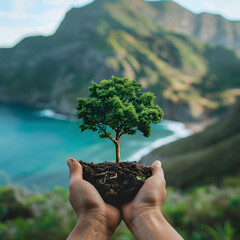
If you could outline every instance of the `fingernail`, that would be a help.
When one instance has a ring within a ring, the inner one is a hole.
[[[160,167],[161,165],[161,161],[160,160],[156,160],[157,163]]]
[[[73,159],[68,159],[67,162],[67,163],[70,168],[73,164]]]

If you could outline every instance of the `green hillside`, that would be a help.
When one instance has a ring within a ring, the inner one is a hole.
[[[163,162],[163,166],[166,176],[168,184],[184,188],[197,185],[212,183],[216,184],[222,182],[223,178],[231,176],[240,176],[240,120],[240,102],[230,110],[215,124],[210,126],[202,132],[172,143],[155,150],[141,160],[141,162],[150,165],[155,159],[159,159]]]
[[[236,240],[240,239],[240,232],[238,224],[240,220],[239,208],[240,204],[240,198],[239,179],[235,179],[231,183],[228,181],[220,188],[209,186],[197,188],[189,192],[182,192],[176,189],[171,188],[167,188],[167,197],[162,209],[164,215],[175,229],[182,235],[185,240],[207,240],[232,239]],[[43,194],[31,192],[25,189],[8,185],[10,186],[0,186],[0,236],[1,240],[24,240],[28,239],[41,240],[65,240],[73,228],[76,222],[76,217],[68,201],[68,190],[57,187],[53,190],[43,193]],[[133,240],[135,239],[122,221],[110,240]]]
[[[164,30],[152,17],[153,13],[158,14],[160,10],[151,3],[138,0],[129,1],[125,0],[116,1],[100,0],[82,8],[75,8],[69,11],[53,36],[45,37],[40,36],[27,38],[23,40],[12,49],[0,49],[0,101],[7,102],[19,102],[34,106],[40,103],[63,113],[74,114],[76,102],[74,98],[86,95],[86,90],[91,80],[98,82],[104,78],[108,78],[112,75],[120,76],[127,76],[142,83],[145,90],[150,90],[157,95],[157,103],[163,106],[166,118],[184,121],[200,120],[217,113],[235,102],[235,96],[240,95],[240,58],[233,51],[220,47],[211,47],[189,37]],[[165,11],[170,11],[167,7]]]

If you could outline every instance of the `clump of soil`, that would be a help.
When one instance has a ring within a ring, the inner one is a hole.
[[[110,204],[119,208],[126,203],[132,201],[137,193],[144,183],[145,180],[152,175],[151,167],[146,167],[136,162],[123,162],[117,163],[109,162],[105,162],[97,164],[82,162],[84,161],[79,161],[83,168],[83,178],[92,184],[98,191],[102,197],[105,202]]]

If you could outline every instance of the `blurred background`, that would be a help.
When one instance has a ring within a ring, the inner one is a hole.
[[[162,123],[152,126],[152,135],[145,139],[140,133],[135,136],[127,136],[120,139],[122,161],[137,161],[148,166],[156,159],[161,159],[167,182],[167,197],[163,209],[164,215],[185,239],[198,240],[212,239],[221,240],[240,240],[240,232],[238,224],[240,220],[240,34],[240,1],[236,0],[223,1],[219,0],[197,1],[182,0],[170,1],[116,0],[23,0],[11,0],[0,3],[0,201],[0,238],[4,240],[41,239],[65,239],[77,221],[68,202],[68,172],[66,161],[69,156],[89,162],[113,161],[115,156],[113,143],[107,139],[99,139],[97,135],[91,132],[80,133],[79,122],[75,117],[76,97],[83,97],[87,95],[87,89],[91,81],[99,82],[112,76],[128,77],[142,83],[144,91],[152,91],[156,96],[155,103],[162,107],[165,114]],[[122,222],[111,239],[135,239]]]

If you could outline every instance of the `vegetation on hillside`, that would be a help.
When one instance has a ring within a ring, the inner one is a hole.
[[[189,192],[182,192],[173,188],[167,188],[167,198],[163,207],[163,211],[164,215],[168,220],[181,234],[187,240],[202,240],[213,239],[213,240],[240,239],[240,232],[238,224],[240,220],[240,191],[239,186],[240,182],[240,178],[226,179],[224,185],[220,188],[212,186],[199,187]],[[43,240],[64,240],[72,230],[76,222],[76,218],[73,211],[68,202],[68,190],[57,187],[53,190],[43,194],[30,192],[25,189],[8,185],[10,186],[0,186],[0,236],[1,240],[24,240],[28,239]],[[122,222],[112,237],[111,240],[119,240],[123,239],[130,240],[134,238]]]
[[[75,8],[69,11],[54,35],[47,37],[33,37],[27,38],[11,49],[0,49],[0,101],[13,102],[20,102],[28,104],[44,103],[58,111],[65,113],[74,113],[75,96],[85,97],[90,80],[98,82],[103,78],[108,78],[112,75],[119,76],[127,76],[142,83],[145,90],[151,90],[157,97],[155,102],[162,106],[167,118],[185,121],[202,118],[208,115],[215,114],[234,103],[236,95],[240,95],[240,82],[238,77],[240,73],[240,58],[233,51],[220,47],[212,47],[204,44],[191,37],[165,31],[152,16],[162,11],[152,3],[137,0],[131,1],[131,6],[127,0],[115,1],[105,1],[101,0],[79,9]]]
[[[195,185],[211,183],[219,184],[224,177],[236,175],[240,177],[240,150],[239,146],[240,140],[240,100],[235,106],[234,106],[221,117],[218,122],[208,127],[202,132],[177,141],[155,150],[144,158],[141,162],[149,165],[156,159],[160,159],[163,163],[163,167],[166,174],[167,182],[171,185],[177,186],[183,188],[195,186]]]

